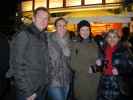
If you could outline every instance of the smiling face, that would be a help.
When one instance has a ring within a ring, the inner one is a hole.
[[[59,20],[56,22],[56,26],[54,27],[56,27],[56,31],[57,33],[60,37],[64,37],[66,33],[67,29],[66,31],[66,25],[67,23],[63,20]]]
[[[116,32],[109,32],[106,38],[107,43],[112,47],[116,45],[117,45],[120,40],[120,39]]]
[[[81,27],[79,32],[81,37],[84,39],[88,38],[90,34],[90,28],[88,26],[84,26],[82,27]]]
[[[47,12],[42,10],[38,10],[40,11],[37,11],[36,15],[33,16],[33,22],[37,28],[41,31],[45,29],[46,27],[47,29],[48,23],[48,18],[49,16]]]

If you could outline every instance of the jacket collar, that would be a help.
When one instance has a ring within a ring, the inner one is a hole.
[[[32,23],[29,27],[30,30],[32,34],[37,34],[35,35],[40,34],[43,32],[41,31]]]
[[[27,29],[29,33],[34,35],[38,38],[44,40],[46,40],[47,36],[47,34],[43,31],[41,31],[32,23]]]

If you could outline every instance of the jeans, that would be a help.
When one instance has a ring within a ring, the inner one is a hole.
[[[26,97],[22,96],[17,96],[17,100],[26,100]],[[34,100],[45,100],[43,96],[36,96],[38,97]]]
[[[48,97],[49,95],[51,99],[54,100],[67,100],[68,95],[69,91],[69,86],[67,87],[49,87],[48,92]]]

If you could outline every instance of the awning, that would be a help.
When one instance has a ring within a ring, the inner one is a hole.
[[[81,20],[88,20],[90,22],[105,23],[126,23],[130,22],[130,18],[133,17],[133,14],[132,13],[126,14],[128,15],[122,14],[117,14],[117,15],[114,13],[113,12],[97,10],[98,11],[93,11],[89,12],[91,11],[87,12],[77,12],[68,14],[65,16],[63,17],[66,18],[69,22],[70,23],[77,23]]]

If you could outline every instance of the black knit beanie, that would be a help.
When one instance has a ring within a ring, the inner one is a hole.
[[[79,32],[81,27],[86,26],[90,28],[90,23],[86,20],[81,20],[77,25],[77,32]]]

